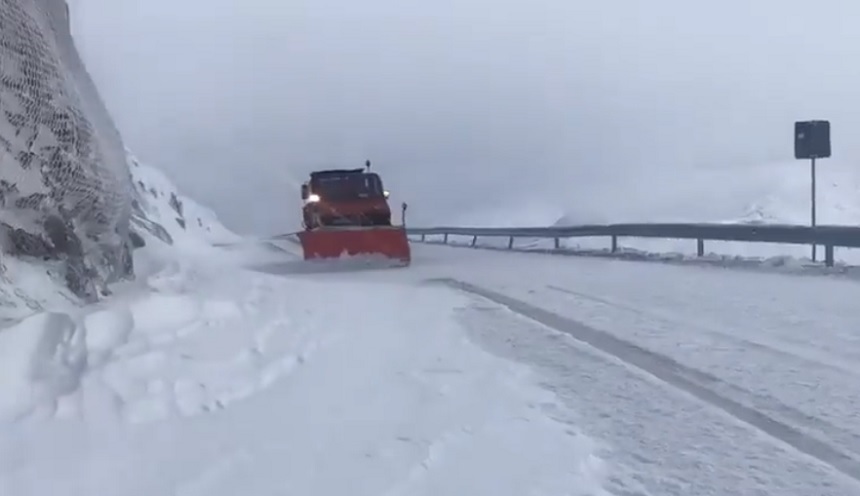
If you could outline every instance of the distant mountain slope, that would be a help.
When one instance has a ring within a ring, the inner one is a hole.
[[[135,187],[134,211],[132,222],[136,229],[169,244],[180,242],[204,242],[210,244],[237,242],[243,239],[225,227],[212,210],[181,194],[171,180],[160,170],[140,162],[133,154],[129,153],[128,159]]]

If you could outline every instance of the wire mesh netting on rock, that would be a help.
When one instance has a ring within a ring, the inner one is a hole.
[[[98,286],[131,274],[132,269],[128,231],[132,191],[131,179],[122,140],[78,54],[71,36],[68,6],[64,0],[0,0],[0,226],[4,252],[14,255],[60,259],[66,261],[68,286],[81,296],[94,296]]]

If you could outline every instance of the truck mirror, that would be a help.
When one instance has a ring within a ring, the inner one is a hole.
[[[308,196],[309,196],[308,185],[304,183],[301,187],[301,196],[302,200],[307,200]]]

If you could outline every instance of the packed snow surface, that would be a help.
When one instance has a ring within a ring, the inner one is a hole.
[[[28,495],[279,494],[600,494],[605,470],[592,441],[571,425],[551,417],[559,407],[554,394],[538,386],[530,369],[490,354],[471,342],[457,314],[470,304],[467,297],[448,288],[419,284],[365,283],[359,280],[325,281],[266,274],[239,266],[260,260],[256,252],[223,253],[211,248],[169,260],[165,248],[138,251],[138,257],[151,259],[141,280],[119,287],[115,296],[96,307],[79,308],[75,313],[38,313],[0,332],[0,494]]]

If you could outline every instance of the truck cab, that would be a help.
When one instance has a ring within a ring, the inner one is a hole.
[[[387,201],[388,195],[378,174],[360,169],[332,169],[312,172],[309,181],[301,186],[301,195],[304,202],[303,209],[303,222],[306,230],[329,226],[391,226],[391,211]]]

